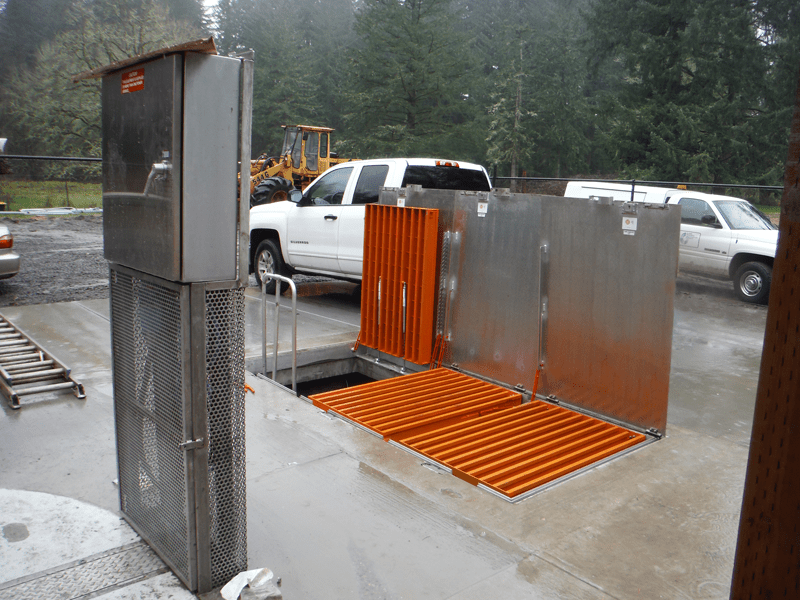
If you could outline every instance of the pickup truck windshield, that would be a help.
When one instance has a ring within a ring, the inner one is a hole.
[[[483,172],[478,170],[453,167],[421,166],[415,166],[409,165],[406,170],[401,188],[410,185],[419,185],[424,188],[431,189],[446,189],[476,191],[490,191],[490,186],[487,178]]]
[[[715,201],[715,204],[732,230],[773,230],[777,228],[768,218],[746,202],[728,201]]]

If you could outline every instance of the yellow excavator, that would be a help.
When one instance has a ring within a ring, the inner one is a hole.
[[[332,166],[352,159],[341,159],[330,151],[330,136],[332,128],[301,125],[295,126],[283,126],[285,132],[281,155],[277,157],[260,156],[251,162],[251,174],[250,207],[288,199],[289,192],[295,188],[303,190],[312,180]]]

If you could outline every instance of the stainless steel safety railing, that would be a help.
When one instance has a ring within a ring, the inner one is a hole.
[[[297,365],[297,291],[295,283],[290,278],[275,274],[264,273],[262,281],[262,352],[264,375],[268,374],[267,357],[267,299],[266,284],[268,280],[272,279],[276,280],[275,293],[275,311],[274,353],[273,372],[272,379],[277,382],[278,351],[279,339],[281,282],[288,284],[292,293],[292,389],[298,396],[296,375]]]

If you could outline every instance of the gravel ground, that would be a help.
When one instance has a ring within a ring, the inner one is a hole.
[[[4,217],[0,221],[8,226],[14,237],[14,250],[21,255],[21,265],[19,274],[9,279],[0,280],[0,307],[9,306],[41,304],[108,297],[108,267],[103,255],[102,215],[90,215],[16,218]]]
[[[102,215],[88,215],[14,218],[10,217],[0,218],[0,222],[7,225],[14,237],[14,250],[21,255],[21,266],[19,274],[9,279],[0,280],[0,307],[10,306],[44,304],[82,300],[108,298],[108,266],[103,256],[103,238]],[[334,281],[327,278],[294,275],[295,282],[311,283]],[[257,283],[252,274],[249,283],[252,288]]]

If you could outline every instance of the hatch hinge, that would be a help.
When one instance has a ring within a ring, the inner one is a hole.
[[[663,438],[663,433],[658,430],[655,428],[647,428],[647,433],[659,439]]]
[[[560,404],[560,400],[553,394],[551,394],[546,397],[546,400],[554,404]]]

